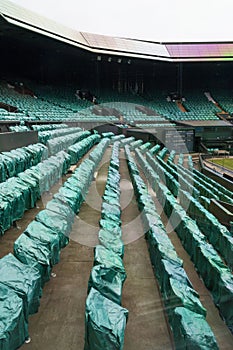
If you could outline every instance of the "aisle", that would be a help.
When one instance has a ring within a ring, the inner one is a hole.
[[[159,290],[155,279],[150,260],[146,241],[144,237],[142,224],[140,218],[135,196],[133,194],[133,189],[129,175],[123,151],[121,151],[120,174],[121,172],[121,204],[123,208],[126,206],[122,213],[122,217],[123,239],[125,243],[125,248],[124,263],[127,274],[127,278],[123,290],[123,296],[122,303],[129,311],[129,317],[125,333],[125,341],[124,350],[169,350],[173,349],[172,343],[164,313]]]
[[[53,268],[53,272],[56,273],[56,277],[51,279],[44,287],[39,312],[29,317],[29,333],[32,340],[30,344],[25,344],[19,349],[32,350],[83,350],[84,346],[85,323],[84,319],[85,311],[85,304],[87,293],[87,289],[90,272],[93,265],[93,246],[79,243],[86,237],[86,244],[89,241],[94,242],[99,228],[100,211],[93,209],[88,203],[96,202],[96,187],[100,197],[104,189],[107,176],[108,165],[111,149],[108,148],[99,167],[98,175],[91,185],[90,190],[85,201],[81,207],[78,217],[74,224],[70,237],[70,242],[66,248],[62,250],[60,262]]]

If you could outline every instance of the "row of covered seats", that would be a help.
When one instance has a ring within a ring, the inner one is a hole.
[[[3,182],[12,177],[24,171],[32,166],[36,165],[40,162],[48,158],[48,150],[46,146],[42,144],[38,143],[37,144],[33,144],[6,152],[0,152],[0,182]]]
[[[165,93],[157,91],[156,95],[151,94],[150,99],[147,103],[150,108],[156,112],[170,120],[177,120],[175,121],[184,120],[215,120],[219,119],[216,114],[221,110],[211,102],[209,102],[203,93],[198,91],[185,92],[185,100],[184,105],[186,109],[185,112],[180,110],[175,102],[167,101]]]
[[[57,194],[54,197],[58,199],[66,201],[71,207],[73,211],[77,214],[81,205],[84,200],[86,192],[92,180],[93,175],[96,168],[106,149],[109,144],[109,139],[102,139],[96,147],[90,154],[88,159],[84,160],[74,173],[64,184],[59,190]]]
[[[89,159],[85,159],[69,179],[65,181],[63,185],[55,195],[54,195],[52,200],[48,202],[45,209],[39,212],[34,221],[30,224],[22,235],[18,239],[15,243],[15,252],[17,257],[25,262],[35,259],[36,253],[43,284],[49,279],[52,266],[59,262],[60,249],[65,247],[69,241],[69,235],[71,231],[75,214],[78,213],[88,191],[95,169],[98,164]],[[39,242],[35,243],[30,247],[34,252],[33,256],[27,248],[27,247],[32,244],[31,240],[36,238],[36,236],[47,243],[47,251],[45,246],[40,247],[41,243]],[[53,237],[53,243],[48,242],[51,238],[48,234],[51,230],[56,232],[57,238]],[[106,146],[105,139],[99,150],[102,154]],[[43,265],[41,268],[41,263],[43,261]]]
[[[0,341],[0,346],[1,350],[15,350],[25,342],[30,342],[28,327],[28,315],[37,312],[39,306],[41,293],[41,280],[39,271],[33,266],[29,266],[20,262],[15,256],[10,253],[0,260]]]
[[[147,160],[154,169],[155,170],[161,172],[160,177],[163,172],[166,179],[167,186],[176,187],[177,194],[180,187],[185,190],[191,193],[196,199],[201,195],[209,198],[213,198],[217,199],[217,197],[214,193],[197,181],[189,176],[185,169],[182,173],[180,170],[177,170],[177,165],[170,161],[165,162],[159,154],[156,159],[152,157],[149,153],[146,154]],[[173,177],[174,177],[176,181],[172,185]],[[168,152],[167,148],[165,152]]]
[[[51,110],[56,111],[58,114],[64,112],[64,108],[58,105],[54,105],[45,100],[28,95],[18,93],[18,92],[7,84],[1,81],[0,86],[0,98],[1,102],[5,103],[18,108],[19,111],[23,113],[27,117],[21,117],[21,120],[29,119],[33,120],[37,119],[38,114],[43,116],[45,118],[46,115],[49,115]]]
[[[184,154],[182,153],[180,153],[178,159],[178,165],[183,166],[184,162]]]
[[[167,161],[175,162],[174,161],[176,153],[173,149],[169,154]]]
[[[165,163],[161,158],[157,157],[157,159],[153,158],[148,152],[146,155],[147,160],[152,167],[160,176],[166,184],[168,188],[172,191],[173,195],[177,197],[180,190],[186,191],[197,200],[199,201],[199,205],[204,209],[208,209],[210,204],[210,199],[222,200],[232,204],[232,193],[216,183],[216,186],[214,186],[215,181],[212,180],[208,181],[207,177],[203,177],[201,173],[197,171],[193,167],[193,172],[179,165],[175,165],[172,161],[168,159]],[[183,202],[187,211],[188,208],[188,202]]]
[[[110,138],[111,144],[115,143],[114,142],[123,140],[123,139],[126,137],[122,134],[118,135],[115,135]]]
[[[0,120],[9,121],[18,121],[21,123],[19,124],[24,124],[24,120],[28,119],[28,118],[25,113],[21,112],[10,112],[2,108],[0,108]]]
[[[233,265],[232,255],[233,247],[233,242],[232,235],[225,226],[221,224],[217,218],[205,208],[208,207],[206,199],[203,204],[204,197],[194,196],[192,191],[187,192],[182,185],[184,184],[183,179],[185,176],[185,168],[183,168],[183,172],[180,174],[179,172],[179,184],[176,177],[177,173],[173,173],[173,176],[165,170],[160,168],[158,163],[156,167],[156,161],[151,159],[149,156],[147,158],[152,166],[152,168],[161,176],[159,177],[165,176],[167,185],[169,189],[175,197],[179,197],[180,204],[181,204],[193,219],[195,219],[199,227],[204,233],[210,242],[214,247],[221,255],[230,268],[232,269]],[[207,181],[203,186],[208,189],[208,184]],[[190,171],[186,168],[187,172]],[[215,191],[213,187],[213,193]]]
[[[42,131],[38,131],[38,139],[40,143],[46,144],[48,140],[56,138],[62,136],[69,135],[82,131],[82,129],[78,127],[72,127],[68,128],[64,127],[66,128],[61,128],[57,129]]]
[[[232,93],[231,89],[223,89],[217,88],[219,89],[214,88],[216,89],[212,89],[211,94],[212,97],[219,103],[220,107],[221,108],[230,114],[233,113],[233,104]]]
[[[233,239],[231,234],[224,225],[221,224],[216,217],[207,210],[200,202],[200,197],[197,195],[195,199],[191,192],[188,192],[182,189],[183,182],[178,183],[176,177],[167,172],[165,169],[161,168],[159,164],[155,160],[148,156],[147,159],[151,167],[151,171],[155,171],[159,176],[162,181],[165,176],[165,182],[168,188],[175,197],[178,198],[181,205],[196,222],[201,231],[205,234],[209,241],[214,247],[221,255],[230,268],[232,269],[233,265],[232,253],[233,249]],[[138,151],[136,151],[137,160],[142,164],[145,164],[146,161]]]
[[[186,211],[180,206],[167,188],[162,188],[158,194],[158,198],[161,203],[165,203],[164,210],[169,217],[172,211],[173,213],[172,218],[174,227],[179,222],[175,229],[184,247],[187,251],[195,265],[196,268],[203,280],[206,286],[210,291],[213,297],[215,304],[219,309],[220,314],[231,331],[233,331],[233,312],[232,314],[233,307],[232,303],[233,299],[233,279],[231,270],[227,267],[212,245],[208,242],[206,237],[200,230],[194,220],[187,216]]]
[[[128,311],[121,306],[123,284],[126,278],[126,274],[122,259],[124,254],[124,246],[121,237],[121,219],[120,196],[119,150],[120,142],[115,142],[113,146],[106,184],[102,203],[100,225],[101,228],[98,235],[100,245],[97,245],[94,250],[94,265],[91,271],[88,286],[88,296],[86,300],[86,310],[85,325],[86,329],[85,336],[85,349],[92,350],[97,349],[123,349],[124,339],[124,332],[128,316]]]
[[[149,149],[150,149],[152,145],[151,144],[150,142],[145,142],[147,143],[143,143],[140,147],[139,145],[139,148],[142,153],[144,153]]]
[[[182,165],[178,164],[176,165],[172,162],[168,161],[168,165],[169,165],[178,173],[181,178],[181,176],[183,177],[197,188],[202,196],[204,196],[208,198],[214,198],[218,200],[224,201],[228,203],[233,204],[232,192],[227,194],[226,195],[226,191],[223,192],[217,188],[211,183],[206,179],[200,178],[195,172],[183,167]]]
[[[165,158],[169,151],[168,150],[166,147],[164,147],[158,152],[157,156],[159,156],[157,157],[163,160]]]
[[[80,112],[84,109],[92,105],[92,103],[86,99],[85,100],[77,98],[75,92],[77,88],[78,87],[72,86],[64,86],[64,84],[61,86],[56,86],[50,87],[52,86],[46,85],[32,84],[34,90],[39,98],[48,102],[52,105],[56,106],[60,106],[65,109],[74,113],[76,112]]]
[[[193,174],[198,176],[199,179],[203,179],[205,182],[210,184],[215,188],[219,190],[219,192],[220,192],[231,198],[233,198],[233,193],[222,185],[220,184],[216,181],[210,178],[201,172],[194,168],[193,169]]]
[[[233,194],[232,192],[214,180],[208,177],[193,167],[191,156],[189,156],[188,159],[188,168],[184,168],[184,167],[178,164],[177,168],[172,164],[168,163],[180,172],[185,171],[189,176],[198,181],[205,187],[212,191],[214,194],[218,196],[220,200],[227,202],[232,204]]]
[[[201,303],[198,294],[194,289],[183,267],[183,261],[178,257],[174,247],[169,238],[151,196],[145,183],[140,176],[138,168],[128,147],[126,145],[126,157],[130,174],[138,204],[139,209],[142,215],[142,220],[148,243],[151,261],[154,268],[154,272],[159,284],[170,326],[173,332],[175,343],[177,349],[189,349],[193,348],[201,349],[205,349],[207,341],[213,349],[219,349],[216,340],[206,320],[206,310]],[[140,165],[146,174],[151,173],[151,169],[148,170],[144,163],[140,161]],[[196,331],[190,332],[190,327]],[[159,177],[155,178],[158,182]]]
[[[146,158],[148,162],[153,169],[153,170],[157,172],[163,181],[173,193],[177,196],[179,191],[180,186],[183,190],[189,191],[187,192],[191,193],[196,198],[200,197],[200,192],[194,187],[192,182],[188,182],[185,178],[181,177],[179,177],[179,174],[171,167],[159,157],[155,158],[148,152],[146,154]]]
[[[130,149],[133,150],[139,147],[143,144],[143,141],[141,139],[137,139],[139,140],[136,140],[131,143],[130,144]]]
[[[34,130],[35,131],[45,131],[57,129],[69,127],[65,124],[39,124],[31,125],[31,129],[28,125],[27,127],[23,121],[19,124],[21,125],[11,126],[10,125],[9,130],[13,132],[22,132]],[[18,119],[17,116],[16,114],[16,119]]]
[[[49,190],[58,180],[61,176],[67,172],[70,166],[70,157],[66,152],[62,151],[55,156],[53,156],[34,166],[20,173],[15,177],[13,177],[0,184],[1,211],[0,212],[0,234],[3,235],[5,231],[11,227],[13,223],[21,218],[26,210],[33,208],[38,200],[44,192]]]
[[[28,316],[38,311],[43,286],[50,278],[52,267],[59,262],[61,249],[65,247],[69,241],[69,234],[72,228],[75,213],[73,204],[61,193],[57,193],[46,205],[46,209],[42,210],[28,226],[15,242],[14,247],[14,255],[9,254],[0,259],[0,322],[0,350],[15,350],[25,342],[29,341],[28,324]],[[73,191],[76,191],[76,186],[85,198],[97,164],[87,158],[75,172],[71,178],[76,179],[76,181],[73,185]],[[102,140],[97,147],[98,149],[98,155],[102,155],[110,141]]]
[[[112,136],[116,136],[115,135],[113,132],[105,132],[101,133],[101,135],[102,137],[111,138]]]
[[[21,122],[32,120],[61,121],[72,121],[76,120],[102,122],[116,121],[119,119],[114,116],[107,116],[109,117],[99,116],[99,117],[92,113],[92,104],[86,100],[77,99],[74,93],[75,89],[73,90],[63,86],[58,95],[55,95],[60,91],[54,88],[35,85],[34,87],[32,82],[29,82],[38,96],[34,97],[17,93],[14,89],[10,88],[3,81],[0,85],[0,100],[5,103],[17,107],[19,112],[15,113],[11,113],[4,111],[0,115],[1,120],[18,120]]]
[[[139,112],[137,113],[133,113],[135,114],[130,113],[130,116],[126,115],[124,119],[128,122],[135,122],[139,121],[150,122],[167,122],[167,118],[166,120],[163,116],[157,115],[149,116],[151,115],[144,115],[143,113]]]
[[[206,286],[210,291],[213,297],[215,304],[218,308],[221,316],[224,320],[231,331],[233,330],[233,315],[232,311],[233,291],[233,279],[231,271],[224,263],[221,258],[202,232],[194,220],[188,216],[186,212],[165,185],[161,183],[160,176],[150,166],[145,159],[140,158],[137,157],[141,164],[142,168],[146,169],[144,172],[156,193],[157,197],[170,221],[171,225],[177,233],[184,247],[188,253],[196,268],[203,280]]]
[[[101,138],[102,137],[98,134],[93,134],[78,142],[68,148],[68,153],[70,154],[71,158],[71,164],[76,164],[88,150],[89,150],[97,143],[98,143]]]
[[[136,123],[135,125],[137,128],[150,129],[155,129],[153,128],[157,129],[162,128],[164,129],[177,127],[175,123],[168,122],[164,123],[159,123],[155,122],[157,123],[149,123],[145,124],[141,123],[140,124]]]
[[[156,145],[151,148],[150,148],[148,152],[152,155],[156,155],[160,150],[161,146],[158,144],[156,144]]]
[[[132,135],[131,137],[127,137],[127,138],[121,140],[120,143],[122,147],[127,144],[130,144],[135,141],[135,139]]]
[[[187,207],[187,203],[189,203],[187,210],[187,212],[196,222],[198,226],[207,238],[208,240],[219,253],[223,258],[226,263],[231,269],[233,272],[233,239],[232,235],[225,226],[221,224],[217,218],[211,213],[197,200],[191,196],[188,192],[180,190],[179,193],[179,201],[182,207]]]
[[[188,163],[187,161],[188,169],[191,171],[195,170],[194,169],[194,165],[193,160],[191,155],[188,155]],[[172,161],[173,161],[173,159],[169,159]]]
[[[68,128],[68,125],[64,123],[60,124],[54,124],[50,123],[48,124],[35,124],[31,126],[32,130],[40,132],[45,131],[51,130],[60,129]]]
[[[70,135],[60,136],[53,139],[48,140],[46,144],[48,148],[50,156],[51,155],[53,155],[57,153],[62,150],[66,150],[72,145],[82,140],[87,137],[91,134],[91,132],[86,130],[87,131],[79,131],[75,133]]]
[[[9,128],[9,131],[14,132],[21,132],[30,131],[30,128],[28,126],[24,125],[18,125],[14,126],[10,126]]]

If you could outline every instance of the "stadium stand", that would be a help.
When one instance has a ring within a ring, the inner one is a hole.
[[[233,195],[232,170],[213,163],[213,157],[231,162],[233,153],[232,47],[230,43],[159,43],[103,36],[71,30],[9,2],[3,0],[0,7],[1,54],[2,67],[0,79],[0,350],[15,350],[19,348],[69,350],[80,348],[87,350],[175,349],[220,350],[233,349],[233,239],[232,235]],[[227,62],[222,63],[223,53],[228,51]],[[202,56],[208,45],[208,55]]]

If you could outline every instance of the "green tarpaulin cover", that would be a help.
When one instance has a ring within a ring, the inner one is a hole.
[[[14,255],[23,263],[38,269],[41,275],[41,279],[42,285],[50,279],[51,265],[51,253],[47,247],[38,241],[32,239],[23,233],[19,237],[14,244]]]
[[[115,253],[111,250],[106,249],[104,246],[98,245],[97,245],[94,250],[94,265],[103,265],[114,270],[115,271],[119,272],[122,276],[122,280],[123,282],[126,278],[126,274],[122,259]]]
[[[113,232],[114,234],[117,233],[117,234],[121,233],[121,229],[118,222],[117,222],[110,220],[105,219],[101,219],[99,223],[101,228],[102,228],[109,231]]]
[[[19,348],[25,341],[28,337],[28,325],[27,321],[23,306],[23,300],[10,288],[0,283],[0,350],[13,350]]]
[[[12,206],[11,206],[10,202],[7,201],[6,198],[0,195],[0,235],[3,235],[5,231],[11,227],[13,220]]]
[[[25,206],[25,210],[27,210],[33,208],[36,202],[36,199],[28,184],[26,183],[24,183],[16,177],[14,177],[7,180],[8,185],[11,186],[12,189],[15,189],[14,188],[18,190],[22,193],[24,201]]]
[[[13,255],[10,253],[2,258],[0,261],[0,283],[1,283],[11,288],[24,300],[29,314],[37,313],[40,303],[40,299],[42,291],[41,288],[41,275],[37,269],[22,263]]]
[[[162,284],[162,292],[164,297],[164,301],[167,308],[168,316],[173,314],[172,308],[179,306],[184,306],[185,308],[195,312],[196,313],[206,316],[206,309],[202,305],[199,299],[198,295],[193,288],[189,287],[187,284],[180,281],[176,279],[176,275],[174,273],[174,278],[168,278],[166,285]]]
[[[121,232],[117,234],[118,233],[113,233],[112,231],[108,231],[103,229],[101,229],[98,234],[98,236],[100,244],[104,246],[105,248],[110,249],[112,250],[122,258],[123,258],[124,254],[124,244],[121,238]]]
[[[65,183],[64,186],[59,189],[59,193],[53,196],[57,199],[61,198],[65,199],[70,206],[74,212],[74,213],[78,213],[78,212],[83,201],[84,200],[82,191],[81,190],[81,189],[76,188],[76,192],[70,185]]]
[[[40,197],[41,195],[40,190],[39,183],[38,179],[37,179],[33,177],[29,174],[27,174],[24,172],[17,175],[19,176],[17,177],[19,180],[19,181],[25,184],[27,184],[30,189],[32,197],[33,198],[32,201],[36,202]]]
[[[54,265],[58,263],[60,259],[60,237],[58,233],[45,226],[45,225],[40,222],[33,220],[27,227],[24,232],[27,235],[32,239],[42,243],[42,244],[46,246],[51,253],[51,264]]]
[[[85,326],[85,350],[123,350],[124,340],[124,332],[128,316],[128,310],[122,307],[105,297],[92,287],[86,301]]]
[[[171,321],[174,338],[176,346],[176,349],[201,350],[219,350],[215,337],[210,327],[206,321],[203,315],[198,314],[187,309],[183,307],[177,307],[174,311],[173,317]]]
[[[8,201],[10,203],[12,211],[12,222],[18,220],[22,218],[25,210],[25,202],[24,197],[22,193],[19,189],[12,187],[12,184],[7,181],[5,182],[0,184],[0,196],[4,198],[4,201]]]
[[[88,293],[92,287],[96,289],[103,295],[107,298],[120,305],[121,305],[122,291],[123,283],[122,279],[122,275],[119,272],[115,271],[111,268],[109,268],[103,265],[97,265],[92,268],[88,284]]]
[[[53,199],[47,203],[46,208],[47,209],[56,213],[66,218],[68,221],[73,223],[74,219],[74,213],[66,201],[62,201],[54,198],[55,199]]]
[[[60,240],[60,247],[63,248],[68,244],[69,240],[69,235],[71,231],[72,227],[72,222],[69,222],[63,217],[58,214],[51,211],[47,209],[45,209],[38,213],[35,219],[54,231],[59,234]]]

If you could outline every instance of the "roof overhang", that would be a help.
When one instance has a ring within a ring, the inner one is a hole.
[[[5,21],[14,26],[17,26],[42,35],[52,38],[81,49],[100,55],[124,56],[129,57],[162,61],[173,62],[190,62],[213,61],[233,61],[233,42],[212,42],[190,43],[162,43],[126,38],[114,37],[103,35],[80,32],[62,25],[17,5],[7,0],[1,0],[0,14]]]

